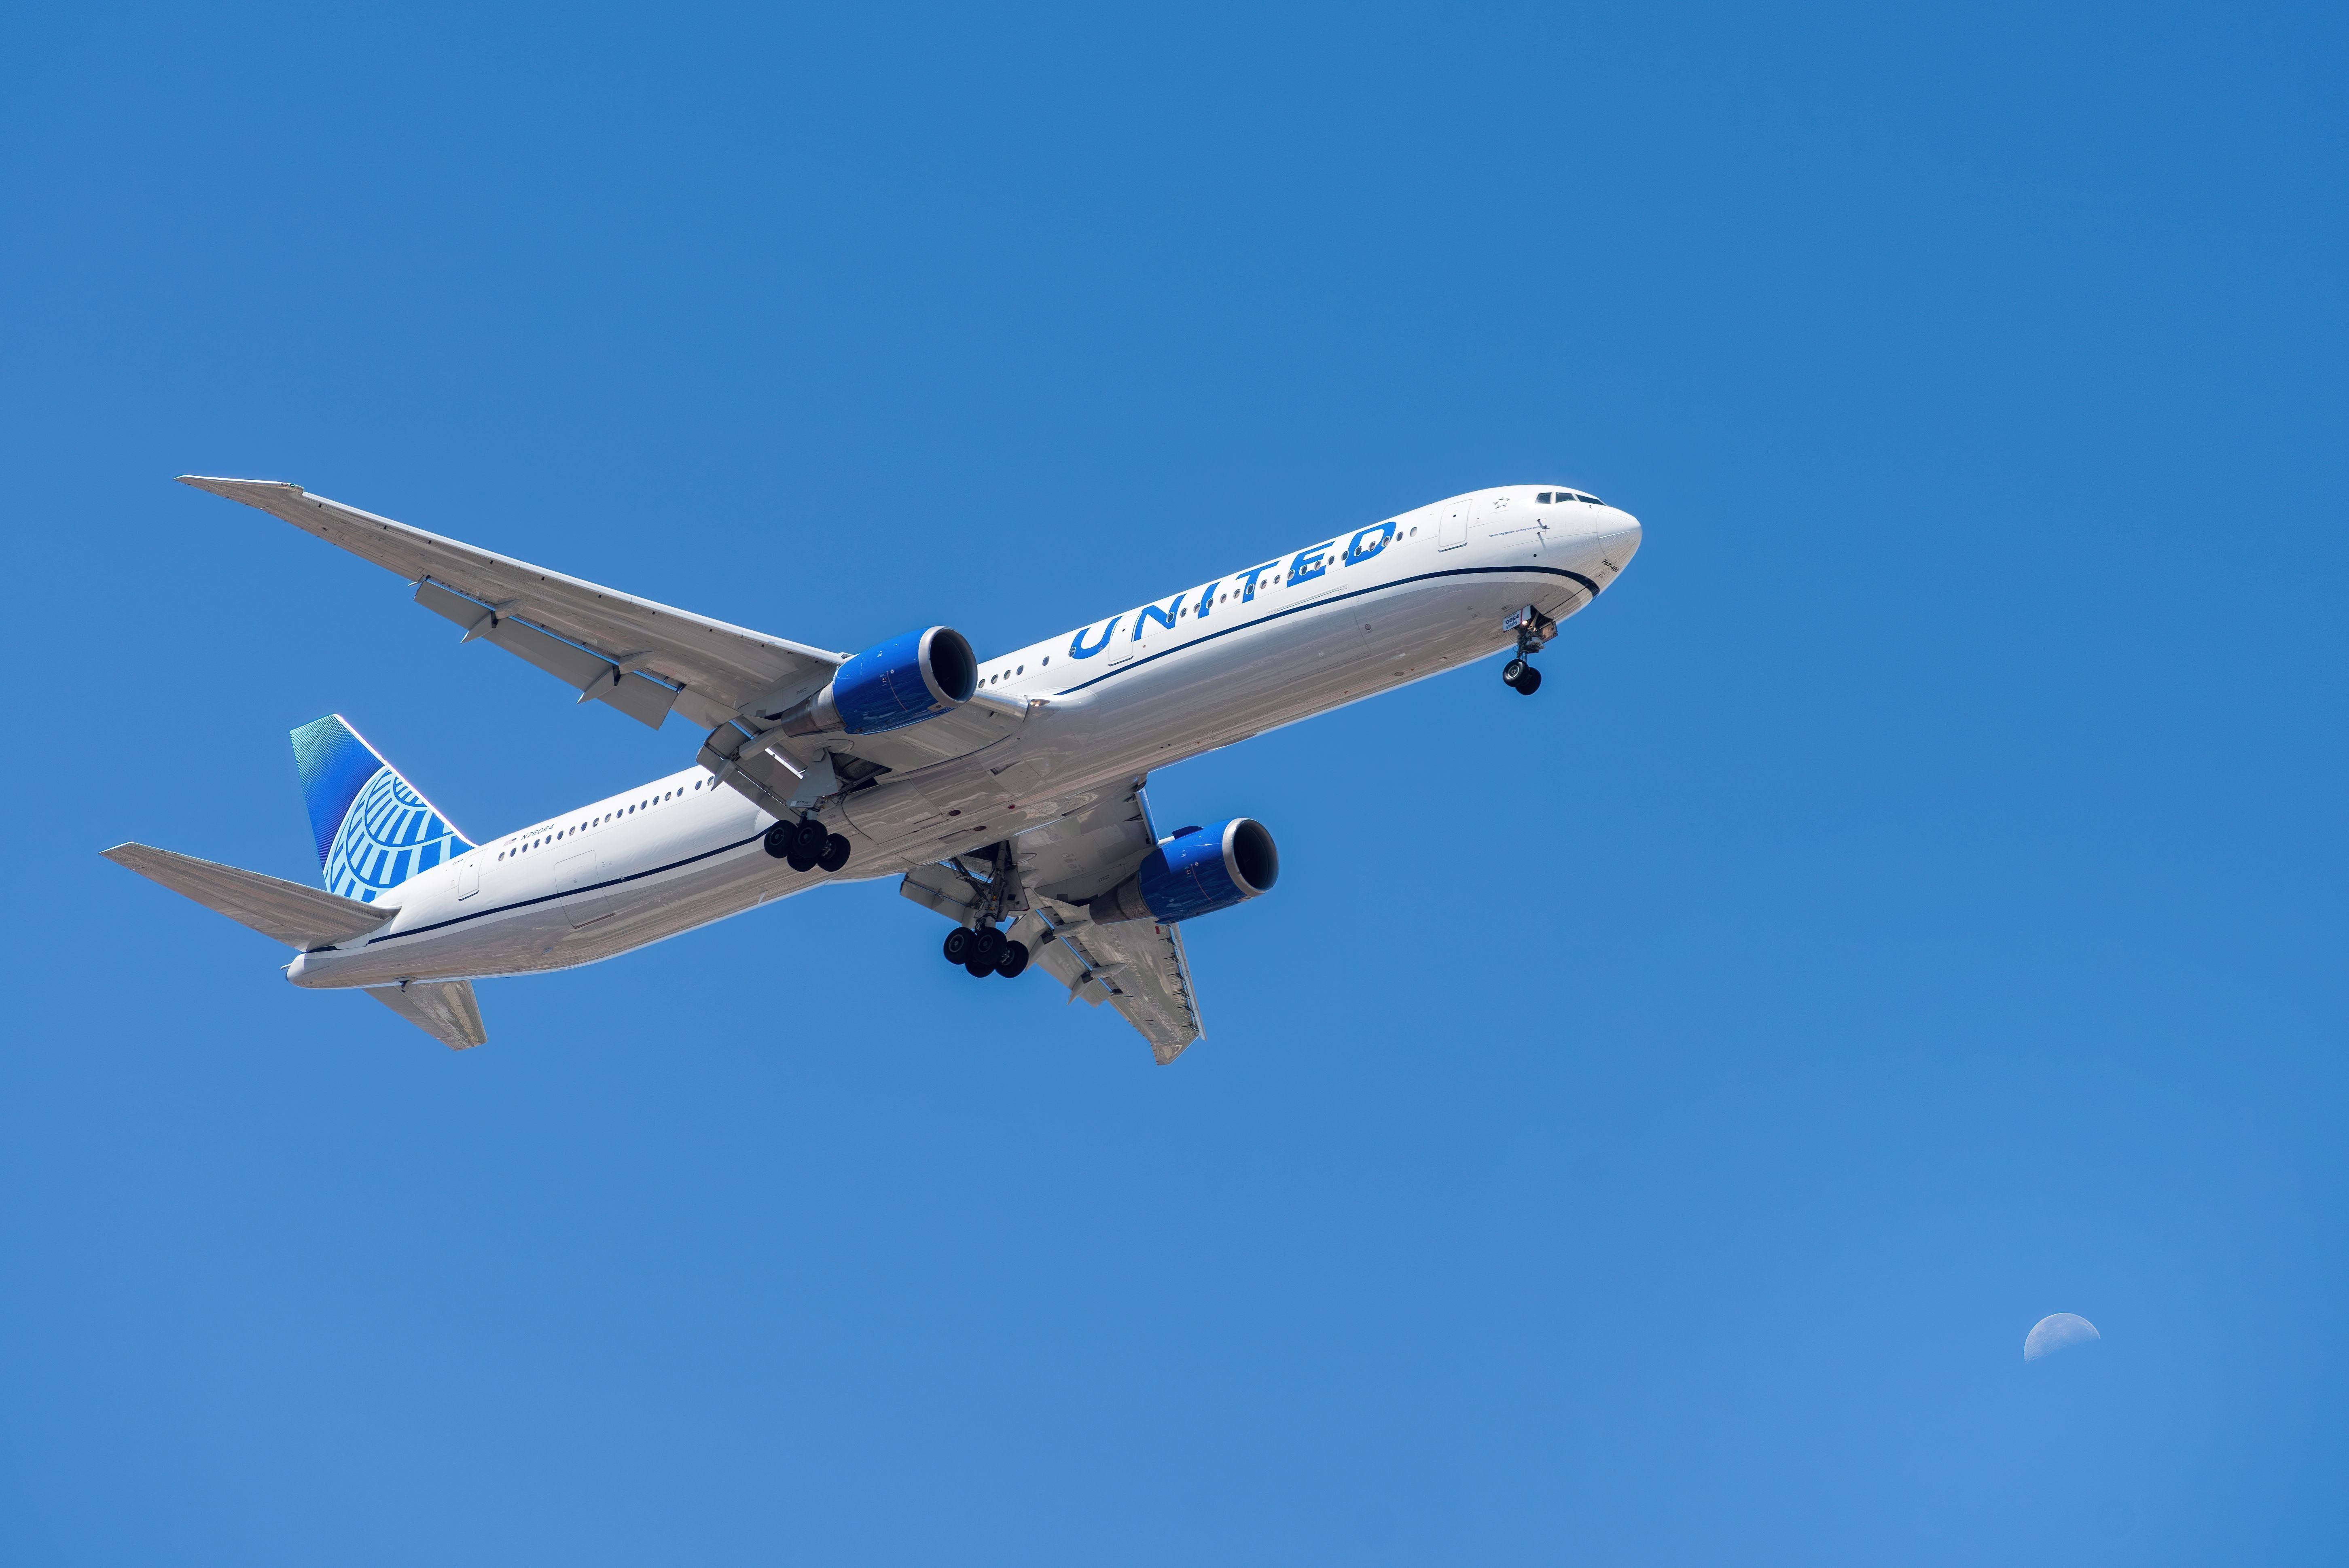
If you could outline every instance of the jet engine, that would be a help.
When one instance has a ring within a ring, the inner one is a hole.
[[[857,654],[842,663],[827,686],[774,717],[776,727],[789,736],[831,733],[865,734],[901,728],[939,715],[968,701],[977,689],[978,662],[968,640],[950,628],[936,627],[898,636]]]
[[[1278,879],[1278,857],[1273,837],[1262,825],[1248,818],[1235,818],[1211,826],[1185,828],[1153,850],[1131,877],[1090,902],[1089,912],[1096,923],[1147,919],[1170,923],[1226,909],[1269,890]]]

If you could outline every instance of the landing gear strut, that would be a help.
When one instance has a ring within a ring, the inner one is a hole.
[[[1516,652],[1502,672],[1503,682],[1523,695],[1532,696],[1541,684],[1541,673],[1528,661],[1556,632],[1556,623],[1529,606],[1525,607],[1504,622],[1504,629],[1516,632]]]
[[[829,873],[843,869],[850,857],[852,846],[845,837],[831,832],[812,814],[795,822],[779,821],[767,831],[762,844],[767,855],[785,860],[794,871],[803,872],[819,867]]]
[[[985,870],[974,864],[981,855],[958,856],[953,868],[978,887],[976,902],[967,898],[932,907],[973,922],[968,925],[958,924],[945,939],[942,956],[977,979],[991,973],[1014,979],[1029,966],[1032,954],[1025,943],[1011,940],[997,922],[1018,915],[1022,907],[1011,849],[1007,841],[984,851]]]

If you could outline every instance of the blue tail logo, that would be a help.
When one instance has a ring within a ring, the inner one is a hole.
[[[417,874],[472,849],[474,846],[338,715],[332,714],[291,732],[304,798],[314,831],[327,890],[367,903]]]

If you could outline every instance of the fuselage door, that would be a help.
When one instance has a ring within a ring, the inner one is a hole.
[[[576,929],[617,912],[608,893],[595,886],[604,879],[600,874],[598,852],[589,848],[558,863],[557,874],[566,892],[562,901],[571,924]]]
[[[1449,550],[1464,545],[1467,541],[1469,510],[1466,501],[1456,501],[1444,504],[1439,517],[1439,550]]]

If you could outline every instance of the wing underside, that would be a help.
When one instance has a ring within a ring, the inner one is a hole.
[[[755,701],[816,691],[843,659],[839,654],[733,626],[431,534],[321,497],[287,483],[187,475],[181,482],[258,509],[413,582],[418,602],[465,630],[465,640],[485,639],[554,675],[585,700],[599,701],[657,728],[672,709],[707,729],[724,722]]]
[[[1009,933],[1029,948],[1034,963],[1090,1005],[1110,1004],[1147,1041],[1158,1064],[1170,1064],[1204,1033],[1195,988],[1178,928],[1148,920],[1094,924],[1084,903],[1128,877],[1157,842],[1139,779],[1130,788],[1110,794],[1084,809],[1018,836],[1010,841],[1011,861],[1028,905]],[[959,867],[940,867],[909,876],[901,891],[951,919],[968,921],[979,897],[968,877],[984,877],[990,868],[966,858]]]
[[[1205,1033],[1178,927],[1151,922],[1124,922],[1114,925],[1074,924],[1053,928],[1032,911],[1014,927],[1014,937],[1029,943],[1038,961],[1077,997],[1094,1006],[1108,1002],[1148,1043],[1158,1064],[1169,1064]]]

